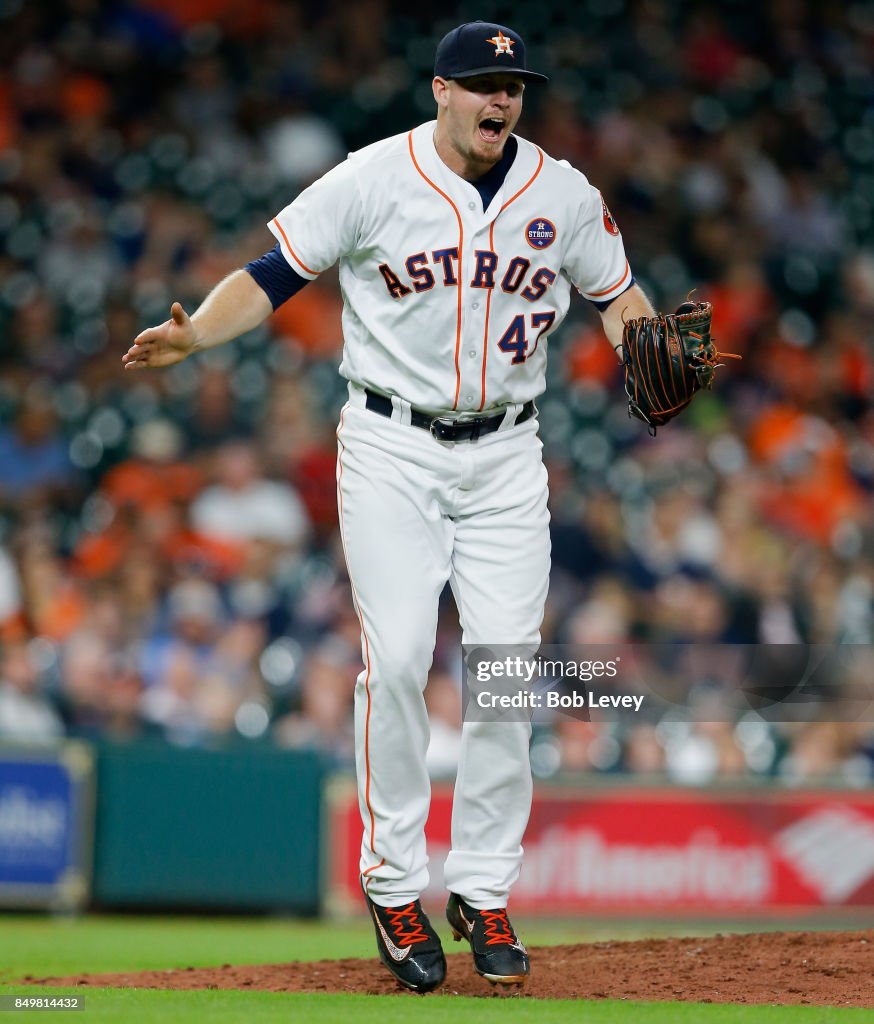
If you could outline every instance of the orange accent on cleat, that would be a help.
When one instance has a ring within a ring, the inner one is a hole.
[[[416,943],[427,941],[429,937],[425,931],[415,903],[411,903],[404,907],[398,908],[383,908],[390,920],[393,932],[393,938],[399,944],[412,945]]]

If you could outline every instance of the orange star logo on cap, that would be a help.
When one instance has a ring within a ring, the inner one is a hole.
[[[514,39],[504,36],[500,30],[496,37],[486,39],[486,41],[495,45],[495,56],[504,53],[514,57],[513,51]]]

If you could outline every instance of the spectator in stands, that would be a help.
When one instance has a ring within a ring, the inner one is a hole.
[[[59,429],[47,384],[43,381],[33,383],[22,396],[13,424],[0,429],[0,508],[21,511],[45,508],[62,501],[70,502],[77,479],[68,452],[68,447]]]
[[[0,657],[0,739],[33,742],[44,742],[56,740],[64,734],[63,724],[51,702],[42,691],[40,676],[35,663],[33,649],[29,638],[23,638],[6,644]]]
[[[665,770],[665,753],[664,746],[659,737],[657,728],[650,722],[639,722],[631,725],[623,738],[621,770],[630,773],[650,776],[663,774]]]
[[[342,581],[333,475],[340,300],[335,288],[312,284],[258,332],[211,360],[136,386],[121,386],[114,355],[165,307],[171,278],[194,304],[226,273],[262,251],[266,233],[251,228],[337,155],[422,119],[409,74],[431,58],[431,27],[413,15],[402,23],[382,0],[317,5],[150,1],[146,5],[0,3],[0,349],[0,636],[58,654],[58,698],[70,730],[136,732],[140,699],[155,729],[187,742],[212,742],[235,731],[234,709],[249,696],[264,701],[256,666],[260,647],[289,630],[312,664],[294,728],[346,751],[344,674],[357,656],[357,625]],[[529,134],[555,156],[584,161],[607,195],[642,277],[660,308],[671,308],[691,290],[715,303],[714,333],[721,347],[746,358],[653,442],[625,413],[615,361],[593,339],[593,320],[578,302],[553,345],[556,379],[539,415],[550,471],[554,579],[543,630],[544,642],[616,642],[623,637],[678,640],[700,651],[709,641],[870,645],[874,639],[874,357],[866,330],[874,312],[870,20],[861,4],[821,6],[808,1],[711,6],[589,3],[584,33],[559,3],[539,4],[528,34],[566,93],[530,119]],[[707,781],[741,766],[730,728],[693,725],[682,758],[670,722],[627,724],[609,738],[621,744],[620,762],[632,770],[671,769]],[[827,727],[794,734],[782,770],[787,779],[853,772],[866,739]],[[561,727],[566,763],[613,770],[580,722]],[[457,651],[457,628],[441,621],[442,673]],[[122,611],[123,637],[100,632],[113,600]],[[125,666],[131,646],[143,645],[144,687]],[[194,577],[207,588],[181,599],[176,586]],[[168,613],[168,595],[198,614]],[[344,652],[335,666],[324,650],[339,640]],[[766,756],[749,770],[770,771]]]
[[[866,735],[870,729],[868,723],[821,720],[801,724],[791,729],[790,748],[778,764],[778,774],[781,780],[790,785],[802,785],[806,783],[828,781],[845,784],[868,785],[872,776],[872,765],[863,753]]]
[[[157,627],[142,648],[140,670],[146,686],[141,705],[144,718],[162,728],[169,739],[184,744],[202,742],[233,731],[236,711],[245,699],[256,694],[260,697],[262,688],[257,670],[257,659],[265,644],[265,634],[258,622],[232,618],[224,607],[219,589],[205,580],[190,578],[176,583],[168,593],[165,621]]]
[[[14,559],[4,546],[0,545],[0,640],[17,636],[23,631],[23,610],[21,584],[18,568]]]
[[[219,539],[244,541],[258,538],[272,543],[280,550],[295,550],[305,542],[309,528],[306,513],[297,495],[288,483],[263,477],[258,451],[251,442],[237,440],[223,445],[216,454],[214,465],[214,483],[206,487],[194,502],[191,509],[191,522],[196,530],[206,536]]]
[[[429,717],[430,729],[429,745],[426,754],[426,764],[431,778],[455,780],[461,746],[462,706],[459,680],[447,672],[431,668],[425,691],[425,699]]]
[[[274,737],[280,745],[298,748],[302,747],[320,750],[334,759],[335,763],[349,769],[354,763],[353,710],[353,693],[358,672],[357,649],[352,649],[338,637],[329,636],[314,649],[307,661],[300,687],[300,708],[277,721],[274,728]]]

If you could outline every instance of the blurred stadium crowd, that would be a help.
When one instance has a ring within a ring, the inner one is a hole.
[[[305,185],[353,149],[432,117],[431,66],[436,40],[454,24],[480,16],[511,24],[528,37],[532,65],[552,74],[551,86],[528,91],[520,133],[581,168],[602,191],[619,224],[638,279],[660,309],[672,308],[691,290],[713,301],[718,347],[745,357],[654,442],[626,413],[619,373],[594,312],[580,299],[553,344],[549,389],[539,405],[552,491],[554,570],[543,640],[552,643],[872,644],[874,628],[874,10],[863,2],[627,0],[461,5],[436,23],[395,0],[304,2],[206,0],[0,0],[0,623],[0,738],[159,736],[176,743],[264,742],[321,748],[340,765],[352,764],[351,701],[360,661],[359,637],[337,536],[334,429],[344,387],[337,374],[340,300],[335,280],[318,280],[278,311],[262,329],[167,372],[124,374],[119,359],[141,327],[162,321],[176,297],[191,310],[220,277],[273,245],[264,223]],[[748,773],[798,780],[829,776],[865,785],[874,763],[874,725],[826,721],[827,712],[782,728],[689,707],[688,714],[599,725],[564,717],[538,725],[532,750],[537,774],[628,770],[695,782]],[[459,726],[459,640],[452,602],[447,600],[427,695],[433,718],[432,763],[435,774],[451,773]],[[707,708],[720,707],[720,688],[701,670]]]

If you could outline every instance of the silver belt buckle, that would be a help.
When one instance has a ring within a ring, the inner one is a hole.
[[[429,431],[432,437],[440,443],[447,444],[453,443],[451,440],[441,437],[438,433],[439,426],[454,427],[455,421],[446,417],[436,417],[431,420],[429,427]]]

